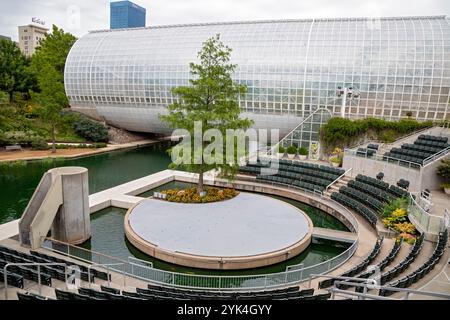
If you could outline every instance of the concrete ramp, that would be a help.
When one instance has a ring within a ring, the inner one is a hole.
[[[355,233],[344,231],[335,230],[323,228],[315,227],[313,229],[313,238],[329,240],[344,242],[351,243],[355,242],[357,239],[357,234]]]
[[[62,167],[49,170],[43,176],[19,222],[19,233],[20,241],[22,245],[31,247],[33,249],[39,248],[50,230],[54,239],[74,244],[82,243],[90,238],[89,200],[88,199],[88,177],[86,168],[76,167]]]

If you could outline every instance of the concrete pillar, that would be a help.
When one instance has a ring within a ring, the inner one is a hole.
[[[49,170],[54,174],[61,174],[62,194],[63,203],[58,210],[51,229],[52,237],[57,240],[73,244],[79,244],[87,240],[91,237],[89,200],[88,175],[88,169],[81,167],[62,167]]]

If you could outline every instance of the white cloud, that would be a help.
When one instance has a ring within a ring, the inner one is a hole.
[[[186,23],[247,20],[344,17],[359,17],[429,15],[446,15],[450,10],[450,1],[444,0],[344,0],[315,0],[311,1],[289,0],[145,0],[133,1],[147,9],[147,25],[157,25]],[[0,35],[5,35],[17,40],[17,26],[31,23],[31,17],[36,16],[46,21],[47,28],[54,24],[80,37],[90,30],[109,28],[109,0],[22,0],[16,1],[0,0]]]

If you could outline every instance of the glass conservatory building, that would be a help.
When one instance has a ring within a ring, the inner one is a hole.
[[[344,97],[336,94],[338,88],[352,88],[360,93],[359,97],[346,102],[345,116],[350,118],[379,117],[387,119],[398,119],[412,112],[412,117],[422,120],[435,120],[450,119],[449,93],[450,87],[450,23],[445,16],[417,17],[324,19],[241,22],[177,25],[120,30],[93,31],[84,36],[75,43],[68,56],[65,72],[65,86],[72,108],[129,130],[162,133],[169,131],[160,121],[158,115],[166,112],[167,105],[177,99],[170,93],[172,87],[188,84],[190,62],[197,61],[197,54],[206,39],[219,33],[223,42],[233,49],[232,62],[238,65],[233,79],[248,86],[248,94],[239,101],[245,116],[254,119],[256,128],[279,128],[282,136],[288,134],[317,110],[328,110],[331,116],[340,116]],[[318,123],[310,122],[306,131],[310,140],[317,140]]]

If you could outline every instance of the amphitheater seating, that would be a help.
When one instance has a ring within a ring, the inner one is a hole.
[[[42,253],[31,250],[29,254],[9,248],[4,246],[0,246],[0,258],[10,263],[62,263],[68,266],[76,266],[81,270],[80,273],[81,280],[88,281],[94,282],[95,278],[104,280],[108,280],[108,273],[99,270],[95,268],[91,268],[90,271],[91,275],[89,276],[87,267],[79,264]],[[66,281],[65,267],[61,265],[56,265],[52,266],[42,266],[40,267],[42,274],[48,275],[51,278],[63,281]],[[33,271],[37,271],[37,266],[27,266],[26,269],[30,269]],[[33,277],[37,279],[37,275],[33,275],[35,272],[30,275],[25,270],[29,277]],[[110,281],[111,279],[111,275],[109,275]],[[43,279],[41,280],[48,281]],[[40,276],[43,277],[47,276]]]
[[[356,180],[352,180],[348,182],[348,186],[356,190],[358,190],[362,192],[366,192],[369,196],[370,195],[379,201],[383,202],[387,202],[393,198],[392,195],[387,192],[362,182]]]
[[[408,268],[410,264],[414,261],[421,250],[422,248],[424,238],[424,234],[421,234],[416,240],[416,241],[411,249],[411,250],[406,258],[391,270],[381,275],[380,280],[380,284],[383,285],[390,281],[396,277],[401,273]]]
[[[400,279],[389,284],[387,286],[391,287],[400,288],[407,288],[421,279],[432,270],[439,261],[445,251],[447,243],[448,237],[448,229],[445,229],[445,231],[439,234],[438,241],[433,253],[429,259],[421,266],[415,270],[411,273],[405,276]],[[395,292],[387,289],[380,289],[379,294],[381,296],[387,296],[391,295]]]
[[[354,277],[358,274],[365,270],[370,263],[377,257],[381,249],[381,246],[383,242],[383,237],[381,237],[376,242],[374,247],[368,256],[359,264],[353,268],[340,275],[340,277]],[[330,278],[322,281],[318,285],[319,289],[327,288],[333,286],[338,279],[334,278]],[[345,289],[349,287],[348,285],[343,285],[342,284],[335,286],[341,289]]]
[[[273,183],[292,186],[312,191],[321,192],[330,184],[346,171],[342,169],[309,163],[287,160],[279,160],[278,166],[277,170],[273,170],[273,174],[268,176],[267,172],[262,173],[261,168],[269,169],[269,165],[263,163],[260,159],[255,163],[248,163],[246,166],[240,167],[240,172],[248,174],[256,175],[256,179]]]
[[[356,154],[358,156],[366,157],[370,158],[371,157],[375,154],[376,154],[377,149],[367,148],[358,148]]]
[[[149,285],[147,289],[140,288],[136,288],[136,292],[124,291],[120,292],[120,290],[108,287],[102,286],[100,291],[90,288],[79,288],[78,293],[65,291],[59,289],[55,289],[55,293],[58,300],[256,300],[324,300],[329,299],[331,295],[328,293],[314,295],[314,289],[308,289],[300,290],[297,286],[280,289],[262,291],[238,292],[218,292],[180,289],[161,286]]]
[[[339,193],[343,194],[358,201],[368,207],[372,209],[376,212],[381,212],[384,206],[384,204],[370,195],[348,186],[343,186],[339,189]]]
[[[378,219],[376,214],[373,211],[361,204],[357,201],[343,194],[337,192],[333,192],[331,195],[331,199],[332,199],[340,203],[345,206],[350,208],[361,214],[374,228],[376,224]]]
[[[37,294],[32,293],[27,291],[27,292],[24,293],[18,292],[17,293],[18,300],[32,301],[33,300],[54,300],[54,299]]]
[[[388,152],[384,153],[383,160],[388,161],[392,161],[392,159],[400,160],[400,164],[403,164],[404,160],[419,165],[423,165],[424,160],[445,149],[449,146],[447,137],[434,136],[430,135],[420,135],[413,144],[404,144],[399,148],[393,148]]]

